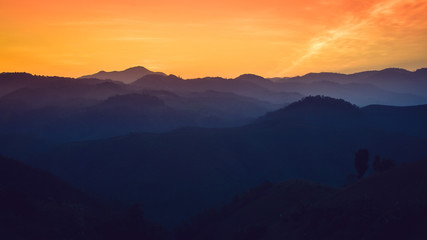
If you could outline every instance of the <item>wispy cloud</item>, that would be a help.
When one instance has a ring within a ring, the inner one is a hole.
[[[395,24],[403,24],[407,25],[411,23],[399,23],[399,18],[391,18],[399,6],[405,5],[416,5],[426,7],[427,4],[422,0],[384,0],[386,1],[381,1],[373,5],[365,14],[359,15],[348,15],[342,24],[334,28],[332,28],[311,39],[306,49],[300,57],[293,61],[293,63],[284,70],[282,70],[278,75],[283,75],[293,70],[311,58],[326,51],[336,43],[344,39],[359,39],[363,38],[365,32],[377,27],[381,22],[379,19],[384,19]]]

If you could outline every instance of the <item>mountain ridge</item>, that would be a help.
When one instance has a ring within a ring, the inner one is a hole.
[[[104,80],[110,79],[111,80],[120,81],[124,83],[131,83],[144,76],[153,74],[155,75],[159,75],[163,76],[167,75],[161,72],[155,72],[151,71],[144,67],[140,66],[136,66],[124,70],[122,71],[112,71],[108,72],[103,70],[98,72],[94,74],[81,76],[80,78],[96,78]]]
[[[347,106],[350,106],[350,113],[357,108],[344,102],[344,115],[332,113],[332,117],[310,113],[312,108],[301,108],[300,113],[271,121],[257,122],[240,127],[226,128],[185,128],[163,133],[138,133],[93,141],[84,141],[61,145],[30,160],[36,165],[50,170],[76,185],[94,191],[121,196],[128,201],[134,201],[138,199],[151,207],[146,212],[158,221],[167,224],[174,224],[189,213],[195,213],[208,206],[215,206],[231,198],[233,194],[265,180],[301,178],[326,184],[340,185],[353,170],[353,157],[358,148],[372,149],[373,153],[392,158],[399,162],[405,159],[418,159],[427,155],[427,138],[412,135],[413,131],[419,131],[418,125],[409,125],[414,120],[406,119],[395,126],[384,126],[382,118],[373,117],[367,121],[366,113],[360,110],[356,119],[352,114],[347,114]],[[161,205],[173,198],[175,205]],[[181,211],[180,204],[185,205],[187,210]],[[110,187],[99,188],[102,182]],[[186,199],[198,199],[194,202],[189,203]],[[93,170],[88,176],[86,167]],[[137,193],[133,188],[146,190]],[[114,181],[107,176],[115,175]],[[163,181],[162,177],[167,177],[168,181]],[[405,129],[407,124],[412,129]],[[427,121],[427,117],[420,121]]]
[[[427,159],[401,165],[386,171],[369,176],[345,187],[332,189],[324,186],[303,181],[292,180],[276,183],[264,183],[242,194],[236,195],[232,201],[220,208],[204,212],[194,217],[191,225],[183,228],[180,239],[202,239],[206,240],[221,239],[247,239],[251,238],[259,240],[293,239],[298,240],[321,239],[329,240],[352,239],[356,240],[365,239],[422,239],[427,233],[424,227],[426,223],[424,216],[427,210],[425,188],[427,179],[424,173],[427,168]]]

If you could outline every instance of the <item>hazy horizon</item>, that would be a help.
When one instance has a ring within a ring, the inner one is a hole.
[[[165,72],[161,70],[154,70],[144,66],[138,65],[134,65],[136,66],[131,66],[126,68],[120,69],[112,69],[104,70],[106,69],[101,69],[86,73],[78,75],[73,76],[69,75],[42,74],[34,72],[24,71],[3,71],[0,73],[28,73],[33,75],[46,76],[53,76],[62,77],[77,78],[88,75],[91,75],[102,72],[110,73],[113,72],[122,72],[129,69],[134,68],[142,67],[150,71],[155,72],[159,72],[163,73],[167,75],[174,75],[179,77],[185,80],[188,79],[207,78],[211,77],[228,78],[233,79],[246,74],[255,75],[260,76],[267,79],[276,78],[294,78],[304,76],[311,73],[329,73],[344,74],[349,75],[358,73],[362,72],[377,71],[381,71],[387,69],[402,69],[410,72],[414,72],[418,70],[427,68],[427,66],[423,66],[411,69],[409,68],[400,67],[396,66],[392,66],[384,68],[374,69],[366,69],[359,71],[350,71],[346,72],[332,71],[321,71],[323,70],[315,71],[310,71],[300,74],[296,75],[276,76],[266,76],[248,71],[247,72],[243,72],[239,74],[228,77],[219,75],[203,75],[195,77],[188,78],[178,75],[174,73]]]
[[[188,0],[178,3],[171,0],[135,2],[131,0],[121,1],[117,0],[67,3],[48,0],[36,2],[26,0],[17,2],[7,1],[0,4],[0,29],[2,33],[0,53],[0,71],[15,72],[25,71],[38,74],[76,77],[102,70],[108,71],[124,69],[130,66],[141,65],[151,70],[174,74],[187,78],[210,76],[234,77],[247,72],[267,77],[297,76],[310,72],[337,72],[348,73],[374,69],[397,67],[413,70],[425,66],[427,61],[425,54],[427,44],[427,2],[419,0],[376,0],[362,3],[350,1],[322,1],[306,0],[298,3],[271,0],[267,1],[200,1]]]

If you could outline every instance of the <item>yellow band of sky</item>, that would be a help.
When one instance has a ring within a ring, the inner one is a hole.
[[[151,70],[175,74],[187,78],[210,76],[235,77],[243,73],[253,73],[267,77],[300,75],[308,72],[329,71],[345,73],[390,67],[400,67],[412,70],[427,66],[427,0],[367,0],[363,1],[313,0],[286,1],[264,0],[210,0],[206,1],[194,0],[124,0],[90,1],[76,0],[72,1],[44,0],[37,1],[23,0],[1,0],[0,5],[0,71],[24,71],[36,74],[69,76],[75,77],[103,70],[119,70],[138,65],[144,66]]]

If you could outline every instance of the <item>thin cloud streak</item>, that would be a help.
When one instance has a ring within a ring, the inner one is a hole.
[[[304,54],[297,59],[287,68],[279,73],[280,76],[290,72],[309,59],[326,50],[338,41],[347,38],[361,38],[357,36],[362,34],[366,27],[375,27],[377,18],[386,16],[387,15],[392,15],[397,5],[402,4],[411,4],[421,2],[417,0],[391,0],[389,1],[383,1],[376,4],[370,9],[366,15],[361,17],[353,16],[349,16],[343,24],[335,28],[329,30],[317,37],[311,39],[308,47]]]

